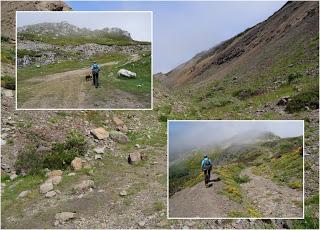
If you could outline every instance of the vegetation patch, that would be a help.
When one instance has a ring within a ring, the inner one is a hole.
[[[3,87],[7,89],[15,90],[15,78],[11,77],[7,75],[3,75],[2,77],[1,75],[1,87]]]
[[[238,90],[233,93],[232,96],[239,98],[241,100],[243,100],[249,98],[253,96],[255,96],[259,95],[263,93],[263,90],[261,89],[248,88],[244,88],[239,90]]]
[[[290,113],[299,112],[304,110],[313,109],[311,110],[318,109],[319,107],[319,93],[317,89],[312,89],[314,90],[311,90],[299,93],[293,96],[291,100],[288,103],[285,109],[286,111]]]
[[[18,173],[24,172],[30,174],[30,175],[43,174],[43,169],[47,168],[52,169],[66,169],[70,164],[73,159],[77,156],[81,156],[85,154],[87,149],[87,144],[84,136],[73,130],[67,135],[65,142],[61,143],[54,143],[50,152],[46,154],[39,152],[37,152],[37,148],[33,145],[29,146],[26,150],[22,152],[18,155],[15,167]]]

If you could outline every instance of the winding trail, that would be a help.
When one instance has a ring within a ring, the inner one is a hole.
[[[256,175],[252,173],[251,168],[247,168],[242,171],[241,175],[246,175],[250,177],[250,181],[240,185],[243,191],[249,199],[253,202],[256,207],[265,217],[282,218],[303,218],[303,210],[302,206],[303,202],[303,192],[298,190],[283,186],[277,184],[271,180],[261,176]]]

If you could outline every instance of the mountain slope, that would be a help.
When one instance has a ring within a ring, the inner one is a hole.
[[[210,80],[222,78],[242,65],[254,72],[260,71],[267,68],[272,64],[271,54],[274,54],[289,42],[293,42],[301,39],[308,40],[317,36],[318,20],[318,2],[288,2],[277,12],[266,20],[215,47],[209,50],[196,55],[194,58],[171,71],[165,76],[164,84],[174,88],[189,84],[194,84]],[[288,51],[293,52],[294,50]]]
[[[59,40],[59,37],[83,37],[90,38],[99,37],[104,38],[117,39],[132,40],[130,33],[119,28],[104,28],[100,30],[92,30],[85,28],[80,28],[76,26],[72,25],[65,21],[57,23],[41,23],[19,27],[17,29],[19,39],[23,38],[23,37],[28,35],[41,36],[49,36]]]

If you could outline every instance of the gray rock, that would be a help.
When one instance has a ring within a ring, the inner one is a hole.
[[[85,180],[80,183],[74,186],[73,189],[77,190],[78,191],[86,191],[90,189],[90,188],[94,188],[94,181],[92,180]]]
[[[58,213],[55,215],[55,219],[61,222],[63,222],[67,221],[71,219],[74,219],[76,215],[76,213],[72,212],[60,212],[62,213]]]
[[[53,186],[52,182],[48,181],[50,182],[46,182],[41,185],[40,186],[40,193],[44,194],[52,190],[53,190]]]
[[[100,154],[96,154],[95,156],[95,160],[103,159],[102,158],[102,156]]]
[[[10,175],[10,180],[15,180],[18,176],[17,177],[16,173],[14,173]]]
[[[111,133],[110,131],[110,138],[116,142],[123,143],[127,143],[129,142],[129,138],[124,134],[120,132],[116,131],[112,131]]]
[[[0,141],[1,139],[1,146],[6,144],[6,141],[1,138]]]
[[[98,154],[103,154],[105,152],[105,148],[107,147],[103,146],[105,147],[97,147],[93,149],[94,152]]]
[[[50,198],[56,196],[57,193],[54,191],[50,191],[46,193],[45,196],[46,198]]]
[[[101,140],[105,139],[109,137],[109,134],[104,128],[100,127],[101,128],[97,128],[90,131],[90,132],[96,139]]]
[[[31,191],[29,190],[25,190],[27,191],[22,191],[18,196],[18,198],[23,198],[27,196],[27,195],[31,193]]]
[[[127,196],[128,195],[126,191],[125,190],[121,190],[123,191],[120,191],[119,195],[122,196]]]
[[[141,159],[141,154],[138,152],[133,152],[129,154],[128,158],[128,162],[129,164],[133,164],[138,162],[141,161],[142,157]]]
[[[139,227],[144,227],[146,223],[144,222],[146,221],[141,221],[139,222],[138,223]]]

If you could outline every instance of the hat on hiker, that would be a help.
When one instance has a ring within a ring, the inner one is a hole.
[[[204,154],[204,158],[207,158],[209,156],[205,155]]]

